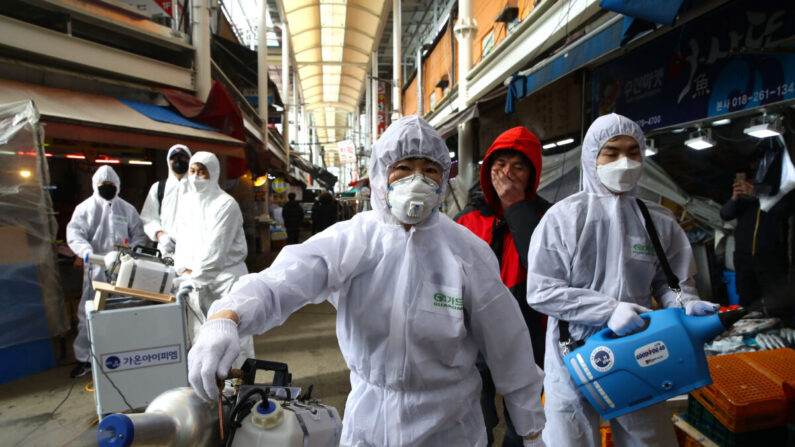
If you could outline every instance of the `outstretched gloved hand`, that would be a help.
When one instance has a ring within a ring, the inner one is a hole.
[[[619,302],[608,321],[607,326],[618,335],[625,335],[643,327],[645,323],[639,314],[652,311],[649,309],[636,303]]]
[[[713,314],[719,309],[719,305],[711,302],[698,300],[694,300],[686,302],[685,307],[686,315],[695,316],[704,316]]]
[[[183,288],[187,286],[191,286],[194,290],[197,288],[189,274],[183,274],[175,277],[172,281],[172,289],[174,293],[178,292]]]
[[[203,324],[195,343],[188,354],[188,368],[189,382],[198,396],[204,400],[209,401],[217,399],[219,392],[216,379],[225,379],[233,363],[240,351],[239,340],[236,322],[226,318],[218,318],[210,320]]]
[[[157,247],[163,255],[169,253],[173,253],[175,248],[175,240],[170,236],[164,232],[162,232],[158,239],[158,243]]]

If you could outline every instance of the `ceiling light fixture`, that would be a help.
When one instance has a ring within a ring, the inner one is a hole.
[[[700,129],[695,132],[691,133],[689,139],[685,141],[685,145],[695,150],[702,150],[713,147],[716,143],[712,136],[710,129]]]
[[[727,118],[723,118],[725,119],[720,119],[712,122],[711,124],[714,128],[715,127],[726,125],[731,123],[731,119]]]
[[[542,149],[550,149],[556,147],[556,144],[554,143],[549,143],[542,146]]]
[[[757,119],[751,121],[751,125],[743,130],[743,133],[756,138],[767,138],[782,135],[783,131],[782,120],[779,115],[768,115],[764,113],[761,118]]]
[[[575,139],[571,138],[567,138],[559,141],[555,143],[555,146],[562,146],[573,143]]]
[[[658,152],[657,148],[655,147],[655,143],[653,139],[646,139],[646,143],[645,144],[646,148],[644,154],[647,157],[654,155],[656,155]]]

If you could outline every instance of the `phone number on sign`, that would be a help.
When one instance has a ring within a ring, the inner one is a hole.
[[[735,107],[744,106],[751,102],[759,102],[766,101],[772,98],[782,98],[790,94],[795,93],[795,82],[791,82],[788,84],[785,83],[773,88],[764,89],[755,91],[751,94],[744,94],[721,100],[716,103],[716,111],[724,111]]]
[[[657,115],[651,117],[638,120],[636,120],[636,123],[643,128],[644,127],[661,124],[662,120],[661,115]]]

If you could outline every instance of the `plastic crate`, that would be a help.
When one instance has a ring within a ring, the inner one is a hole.
[[[685,420],[705,436],[720,446],[729,447],[758,446],[787,446],[788,430],[786,426],[781,426],[767,429],[737,433],[730,431],[716,418],[695,399],[691,396],[688,400],[687,412],[684,416]]]
[[[693,391],[689,393],[725,427],[732,432],[738,433],[785,425],[795,416],[792,387],[795,382],[795,351],[787,348],[773,350],[718,356],[707,359],[713,384]]]

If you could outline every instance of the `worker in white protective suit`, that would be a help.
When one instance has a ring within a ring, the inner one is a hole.
[[[525,445],[542,446],[540,433],[545,423],[540,398],[543,373],[532,361],[532,345],[517,303],[501,281],[497,261],[486,243],[438,211],[450,169],[449,151],[436,131],[418,116],[408,116],[392,124],[374,146],[370,166],[373,210],[356,214],[353,218],[336,224],[299,245],[286,246],[267,270],[242,277],[227,297],[214,303],[194,349],[189,352],[189,380],[197,394],[206,399],[217,398],[216,378],[224,378],[236,353],[237,334],[259,334],[283,323],[294,312],[306,304],[330,301],[337,309],[337,337],[350,372],[351,390],[345,407],[341,444],[347,446],[486,446],[486,431],[479,400],[481,380],[474,363],[480,350],[494,373],[495,386],[505,399],[518,433],[526,437]]]
[[[118,196],[121,184],[117,173],[108,165],[100,167],[92,177],[93,194],[76,207],[66,229],[66,237],[69,248],[83,261],[89,253],[103,255],[114,250],[114,245],[127,243],[131,247],[147,244],[147,240],[139,215],[134,206]],[[77,364],[70,374],[71,377],[79,377],[91,371],[91,353],[86,324],[86,302],[94,300],[94,292],[92,281],[107,281],[103,267],[83,262],[83,286],[81,299],[77,310],[78,320],[78,332],[73,345]]]
[[[187,146],[180,144],[176,144],[169,149],[166,156],[168,167],[168,177],[152,184],[145,200],[141,213],[141,219],[144,225],[144,230],[150,239],[157,242],[157,247],[163,256],[173,254],[177,232],[177,214],[179,202],[181,198],[187,190],[188,186],[187,175],[191,153]]]
[[[245,263],[247,248],[244,234],[242,213],[237,201],[219,187],[220,165],[215,155],[208,152],[198,152],[190,158],[188,176],[189,190],[180,201],[177,225],[179,229],[174,258],[175,271],[180,275],[176,280],[176,289],[186,283],[194,287],[187,304],[187,323],[190,342],[194,341],[212,303],[227,294],[237,279],[248,272]],[[240,339],[241,355],[234,363],[238,368],[245,359],[254,357],[253,337],[249,336]]]
[[[576,388],[563,362],[559,345],[561,321],[567,322],[571,340],[584,340],[606,326],[619,335],[624,335],[642,327],[645,321],[638,315],[652,308],[652,295],[664,307],[680,306],[676,293],[669,288],[665,275],[656,256],[635,197],[635,189],[642,170],[645,139],[640,127],[630,119],[615,113],[597,118],[588,130],[583,141],[581,158],[584,190],[557,203],[545,214],[532,236],[528,257],[527,297],[529,306],[549,316],[546,338],[545,373],[545,411],[547,423],[543,436],[548,445],[585,447],[601,445],[599,430],[600,417]],[[655,203],[646,202],[670,266],[680,280],[681,296],[688,315],[706,315],[714,312],[718,306],[698,299],[694,283],[695,264],[688,239],[670,211]],[[677,445],[670,414],[666,414],[662,405],[656,405],[610,420],[615,446],[668,446]]]

